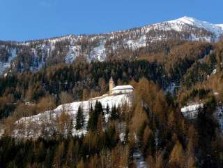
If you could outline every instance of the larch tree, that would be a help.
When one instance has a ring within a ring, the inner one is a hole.
[[[169,161],[169,165],[177,167],[183,167],[184,165],[184,158],[185,154],[182,146],[180,142],[178,141],[177,141],[172,150],[170,156]]]

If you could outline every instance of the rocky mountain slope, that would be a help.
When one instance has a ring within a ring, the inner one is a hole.
[[[8,42],[0,41],[0,75],[5,74],[10,71],[14,72],[33,71],[37,71],[44,67],[60,63],[73,63],[78,58],[85,59],[88,61],[103,61],[113,59],[123,59],[123,53],[131,52],[133,54],[127,54],[127,59],[134,59],[138,57],[134,52],[143,48],[150,48],[157,43],[170,40],[177,40],[198,41],[215,42],[219,40],[223,33],[223,24],[214,24],[188,17],[183,17],[178,19],[154,24],[122,31],[93,35],[70,35],[62,37],[47,39],[22,42]]]

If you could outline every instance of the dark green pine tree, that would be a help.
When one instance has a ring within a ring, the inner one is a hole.
[[[102,105],[101,103],[97,101],[95,105],[95,107],[93,111],[92,106],[89,113],[90,115],[88,123],[88,130],[95,131],[97,129],[98,119],[100,114],[103,114],[103,110]]]
[[[83,128],[84,124],[84,119],[83,110],[81,106],[81,104],[78,109],[78,110],[76,118],[76,127],[75,125],[76,130],[78,130],[82,128]]]
[[[95,108],[95,112],[97,116],[97,117],[101,114],[103,114],[103,110],[102,105],[100,102],[96,101]]]
[[[114,106],[113,105],[111,112],[111,120],[115,120],[118,119],[118,111],[116,107]]]
[[[109,105],[107,103],[106,110],[106,114],[109,114]]]

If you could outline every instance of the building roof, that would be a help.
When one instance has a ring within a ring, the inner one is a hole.
[[[115,87],[111,90],[129,90],[129,89],[133,90],[133,87],[130,85],[120,85]]]
[[[185,112],[195,111],[199,109],[199,108],[203,108],[203,103],[199,104],[194,104],[187,106],[182,107],[181,110],[182,113]]]

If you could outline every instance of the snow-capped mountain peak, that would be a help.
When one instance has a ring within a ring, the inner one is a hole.
[[[223,29],[223,24],[216,24],[216,26],[221,27],[219,28]]]
[[[223,24],[213,24],[206,21],[202,21],[194,18],[192,17],[185,16],[180,18],[179,18],[175,20],[167,21],[167,22],[171,24],[175,24],[179,25],[186,24],[194,27],[201,28],[202,28],[213,33],[218,37],[223,33]]]
[[[185,16],[180,18],[179,18],[175,20],[169,21],[170,22],[180,22],[192,25],[196,25],[200,23],[200,22],[204,22],[206,21],[201,21],[196,19],[192,17]]]

